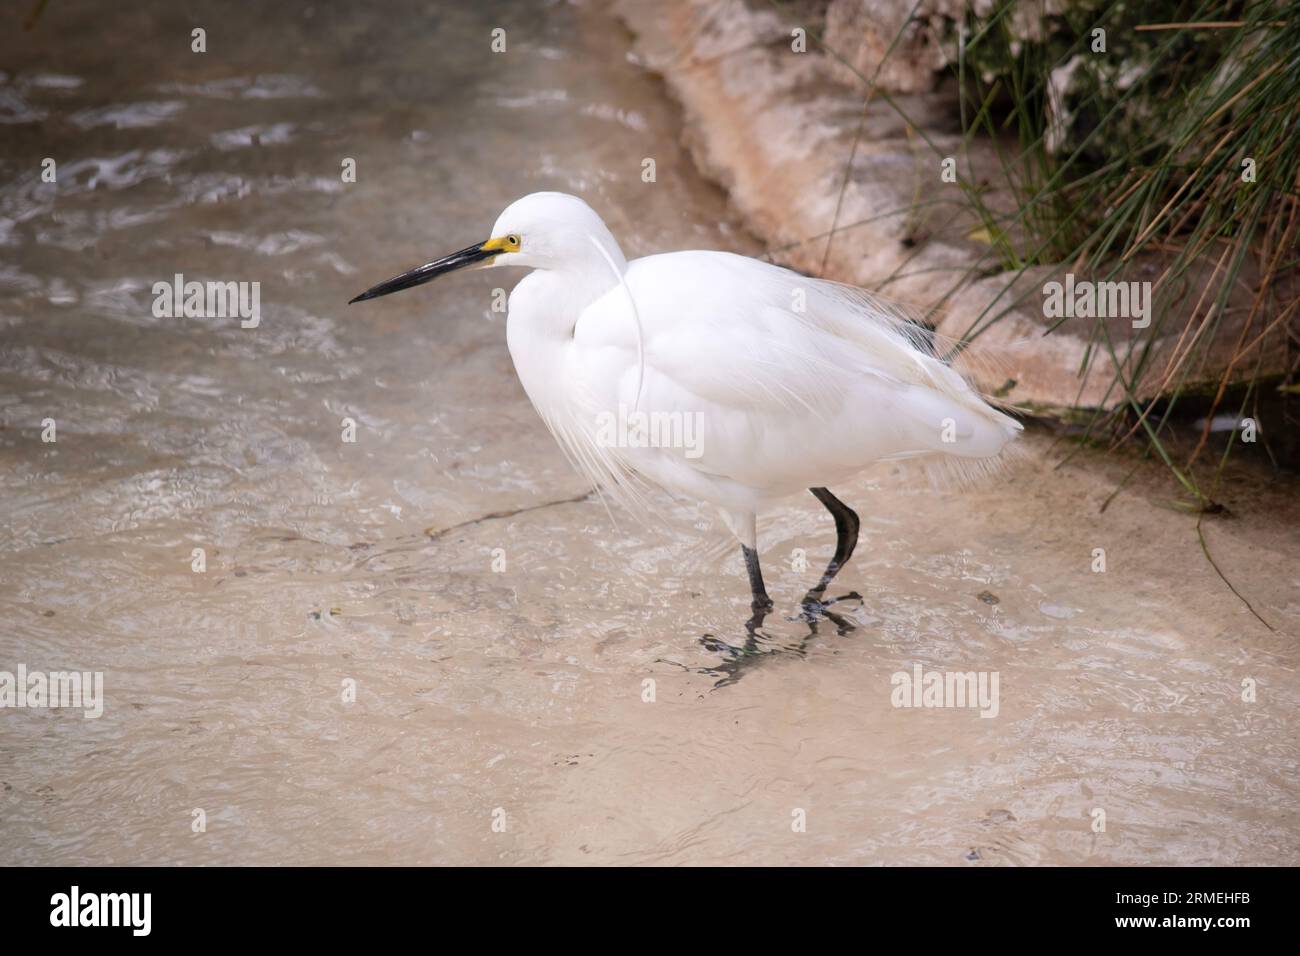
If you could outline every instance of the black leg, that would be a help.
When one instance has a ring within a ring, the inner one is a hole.
[[[804,604],[813,603],[820,604],[827,588],[837,573],[851,557],[857,542],[860,522],[856,513],[825,488],[810,488],[811,492],[830,512],[834,518],[837,532],[837,541],[835,553],[828,565],[818,585],[807,593],[804,600]]]
[[[755,611],[764,610],[772,608],[773,603],[766,592],[762,576],[757,552],[742,544],[742,550],[751,587],[752,597],[752,606]]]

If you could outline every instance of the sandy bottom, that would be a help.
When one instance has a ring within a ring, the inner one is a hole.
[[[387,300],[362,315],[342,302],[379,279],[480,238],[509,199],[541,187],[587,194],[632,255],[690,246],[754,251],[716,191],[697,178],[677,143],[676,115],[656,82],[628,61],[626,40],[601,13],[568,6],[519,12],[517,3],[435,12],[416,2],[394,15],[276,4],[218,56],[114,57],[114,43],[160,50],[191,21],[164,4],[107,18],[69,2],[49,5],[38,40],[7,37],[3,106],[15,116],[0,150],[5,261],[0,277],[0,476],[4,529],[0,560],[0,669],[103,671],[105,702],[98,720],[69,709],[0,710],[0,840],[8,863],[569,863],[1294,864],[1300,861],[1296,799],[1300,550],[1295,489],[1246,467],[1222,496],[1232,513],[1203,520],[1209,553],[1273,631],[1232,594],[1202,553],[1194,517],[1168,507],[1168,476],[1145,464],[1111,499],[1133,462],[1086,453],[1063,467],[1048,435],[1030,430],[1023,459],[983,488],[944,496],[887,467],[835,490],[861,513],[864,533],[828,616],[802,620],[798,601],[833,549],[833,522],[810,495],[766,516],[759,535],[776,611],[754,628],[738,552],[711,513],[665,499],[651,519],[611,518],[564,463],[514,380],[491,290],[513,275],[467,275]],[[262,282],[263,323],[153,317],[150,286],[174,275]],[[972,672],[998,694],[983,706],[901,707],[897,679]],[[480,45],[499,22],[514,44],[488,74]],[[60,188],[41,185],[31,156],[59,156]],[[358,182],[339,183],[341,157],[358,159]],[[641,182],[643,157],[657,158],[658,182]],[[43,419],[57,421],[57,442],[41,442]]]

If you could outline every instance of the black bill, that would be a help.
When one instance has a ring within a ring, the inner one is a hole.
[[[439,276],[488,259],[499,253],[500,249],[488,248],[491,243],[479,243],[413,269],[383,282],[371,288],[349,301],[350,304],[371,299],[407,289],[429,282]]]

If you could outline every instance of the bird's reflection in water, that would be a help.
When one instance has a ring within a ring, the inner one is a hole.
[[[810,594],[801,602],[799,614],[786,620],[806,627],[806,633],[796,636],[764,630],[764,624],[773,611],[772,606],[757,606],[745,624],[745,637],[738,647],[710,634],[703,635],[699,642],[706,650],[722,655],[721,663],[709,667],[685,668],[692,672],[716,677],[715,689],[736,683],[745,673],[767,661],[779,658],[793,657],[804,658],[811,641],[822,633],[823,624],[827,622],[834,627],[835,636],[846,637],[859,627],[842,612],[850,605],[861,608],[862,596],[855,591],[827,601],[822,601]]]

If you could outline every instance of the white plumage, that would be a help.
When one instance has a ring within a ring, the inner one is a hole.
[[[686,251],[627,261],[603,222],[581,199],[560,193],[534,193],[515,202],[498,217],[490,244],[505,247],[486,261],[491,265],[532,267],[510,295],[506,339],[524,390],[573,462],[614,497],[637,504],[646,482],[716,505],[744,547],[756,552],[756,514],[776,499],[847,479],[878,461],[910,458],[977,465],[996,457],[1022,426],[987,403],[962,375],[936,357],[936,338],[898,309],[857,288],[807,277],[762,261],[724,252]],[[690,447],[630,447],[628,442],[611,442],[602,427],[637,412],[679,424],[689,416],[695,435]],[[750,573],[757,603],[765,599],[754,554]]]

